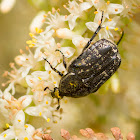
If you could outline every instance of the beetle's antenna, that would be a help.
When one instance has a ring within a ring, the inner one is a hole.
[[[67,68],[67,64],[66,63],[64,54],[62,53],[63,52],[58,49],[54,50],[57,51],[58,51],[62,54],[63,58],[63,64],[65,68]]]
[[[48,88],[52,93],[53,91],[50,89],[49,88],[50,87],[45,87],[44,90],[45,92]]]
[[[123,31],[121,36],[119,40],[116,44],[118,47],[118,45],[122,39],[124,35],[124,31]]]
[[[63,76],[63,74],[53,67],[50,63],[46,58],[42,58],[46,61],[47,61],[47,62],[53,70],[61,76]]]
[[[91,38],[86,45],[83,50],[83,51],[90,45],[92,41],[96,36],[98,32],[99,32],[102,27],[101,26],[103,19],[104,11],[102,11],[101,21],[98,27]]]

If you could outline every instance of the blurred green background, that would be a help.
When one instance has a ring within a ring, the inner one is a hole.
[[[136,13],[134,20],[133,18],[132,24],[130,28],[126,28],[125,35],[126,33],[125,40],[126,40],[122,45],[126,51],[126,56],[127,61],[122,59],[122,66],[124,63],[128,66],[127,70],[120,68],[119,72],[121,84],[121,94],[116,97],[115,94],[108,94],[107,97],[104,95],[98,95],[101,97],[93,97],[94,95],[87,97],[79,99],[73,99],[72,104],[68,103],[68,107],[64,109],[68,110],[76,104],[77,108],[71,112],[66,114],[67,117],[60,123],[58,129],[53,131],[59,131],[58,134],[59,134],[61,128],[67,125],[72,125],[68,127],[69,131],[74,133],[73,128],[75,124],[77,126],[76,131],[82,127],[87,127],[87,126],[92,128],[96,127],[97,129],[102,130],[106,127],[105,123],[107,118],[102,115],[98,116],[98,120],[94,120],[94,117],[92,118],[93,115],[100,115],[100,111],[104,111],[104,110],[99,110],[97,114],[94,111],[96,107],[95,106],[98,106],[98,100],[101,98],[100,102],[111,102],[107,105],[115,104],[112,109],[115,113],[116,116],[112,116],[112,123],[114,118],[114,123],[108,125],[108,131],[113,125],[120,124],[120,128],[131,130],[135,129],[137,139],[140,139],[140,101],[137,99],[140,98],[140,38],[140,13]],[[9,63],[14,61],[15,56],[19,55],[19,50],[21,49],[25,50],[26,42],[29,38],[29,26],[32,20],[36,15],[40,9],[37,5],[32,6],[32,1],[22,0],[17,0],[17,1],[13,9],[9,13],[5,14],[0,13],[0,76],[6,70],[10,71]],[[0,80],[1,84],[7,80],[1,76]],[[93,99],[97,103],[88,103]],[[126,113],[128,118],[124,118],[123,110],[125,114]],[[48,6],[44,4],[43,10]],[[129,101],[129,97],[130,99],[130,105],[126,105]],[[110,106],[110,110],[106,110],[105,111],[110,113],[111,109]],[[71,118],[68,119],[66,118],[72,114]],[[98,124],[99,121],[102,125],[102,128]],[[127,93],[128,95],[133,94],[127,98],[126,99]],[[67,1],[63,0],[61,5]],[[57,2],[53,3],[53,5],[56,6]],[[105,105],[101,105],[98,110]],[[124,107],[121,111],[121,106],[124,106]],[[0,84],[2,90],[4,89]],[[135,102],[135,100],[136,99],[139,101]],[[125,112],[125,106],[127,111]],[[138,114],[134,113],[138,111]],[[116,114],[119,112],[121,114]],[[73,121],[74,117],[76,119]],[[133,125],[128,125],[132,123]],[[50,7],[47,8],[50,10]],[[80,107],[80,110],[77,109]],[[129,121],[131,118],[131,122]],[[126,125],[125,127],[122,125]],[[81,121],[84,120],[84,122]],[[101,109],[106,109],[106,108]],[[87,110],[88,107],[88,112]],[[93,108],[94,105],[94,109]]]

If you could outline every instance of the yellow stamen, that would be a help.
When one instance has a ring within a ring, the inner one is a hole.
[[[47,72],[50,74],[51,72],[52,71]]]
[[[32,41],[34,43],[36,43],[37,40],[33,38]]]
[[[18,122],[21,122],[21,120],[18,120]]]
[[[111,4],[110,3],[110,1],[107,1],[107,5]]]
[[[109,22],[113,20],[112,19],[108,19]]]
[[[118,10],[116,7],[115,11],[117,12]]]
[[[43,29],[41,29],[40,28],[39,33],[43,32]]]
[[[42,78],[40,77],[37,78],[40,80],[42,80]]]
[[[30,47],[31,48],[32,48],[36,45],[32,44],[28,46]]]
[[[36,36],[32,33],[29,33],[30,38],[31,37],[32,37]]]
[[[47,122],[50,122],[50,118],[47,118]]]
[[[36,33],[39,33],[39,28],[36,27],[35,29]]]
[[[110,27],[106,26],[106,30],[109,30],[109,28]]]
[[[28,128],[28,125],[24,125],[25,128]]]
[[[44,17],[45,19],[47,16],[47,14],[43,15]]]
[[[39,116],[43,115],[42,114],[42,112],[39,112]]]
[[[116,31],[119,29],[117,28],[113,29]]]
[[[95,11],[94,14],[98,14],[98,11]]]
[[[6,126],[8,129],[10,125],[7,123],[6,122]]]
[[[30,45],[30,44],[34,43],[30,40],[29,40],[25,42],[27,43],[26,44]]]
[[[46,101],[46,104],[48,104],[48,101]]]
[[[26,136],[24,139],[25,140],[29,140]]]
[[[56,84],[56,81],[52,82],[55,84]]]
[[[4,136],[4,139],[7,135],[8,134],[4,134],[3,138]]]

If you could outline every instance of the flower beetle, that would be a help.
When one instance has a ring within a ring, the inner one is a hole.
[[[101,26],[103,18],[103,13],[105,12],[102,12],[101,22],[93,35],[84,48],[81,54],[69,65],[68,70],[68,74],[64,75],[53,67],[52,66],[48,61],[44,58],[48,63],[53,70],[58,73],[62,77],[59,84],[59,88],[55,87],[53,91],[51,91],[51,95],[56,98],[58,99],[58,104],[60,99],[64,96],[78,98],[78,97],[82,97],[95,92],[114,74],[119,67],[121,63],[121,60],[120,55],[118,51],[117,46],[121,40],[123,36],[123,33],[117,44],[115,44],[110,41],[106,39],[103,39],[99,40],[93,44],[91,44],[92,41],[95,37],[102,27]],[[58,51],[62,54],[63,58],[63,63],[66,69],[67,67],[63,53],[59,50],[55,50]],[[47,87],[43,90],[45,90],[49,87]],[[59,109],[60,105],[59,105],[57,109]]]

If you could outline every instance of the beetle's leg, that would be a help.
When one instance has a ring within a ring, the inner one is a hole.
[[[62,54],[63,58],[63,64],[65,68],[67,68],[67,64],[66,63],[64,54],[62,53],[63,52],[58,49],[54,50],[57,51],[58,51]]]
[[[46,61],[47,61],[47,62],[53,70],[61,76],[63,76],[63,74],[53,67],[50,63],[46,58],[42,58]]]
[[[56,110],[59,110],[60,106],[60,101],[61,97],[59,95],[59,88],[57,87],[55,87],[54,90],[51,95],[53,96],[51,97],[57,98],[58,102],[58,106],[57,106]]]
[[[94,38],[95,38],[97,34],[100,30],[102,28],[101,25],[102,24],[104,11],[102,11],[101,21],[98,27],[91,38],[86,45],[83,50],[84,51],[87,47],[88,49],[88,47],[91,43]]]
[[[118,46],[124,35],[124,31],[123,31],[121,36],[119,40],[116,44]]]
[[[60,99],[58,97],[58,105],[56,109],[57,110],[59,110],[60,106]]]

